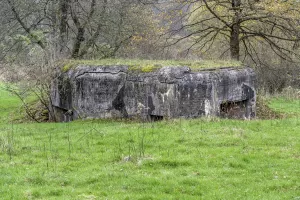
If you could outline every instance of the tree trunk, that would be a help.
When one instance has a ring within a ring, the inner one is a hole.
[[[230,47],[231,59],[235,60],[239,60],[239,55],[240,51],[239,44],[239,24],[236,24],[232,26],[231,30],[230,43]]]
[[[241,10],[240,9],[241,4],[241,0],[232,0],[232,9],[233,9],[235,13],[233,17],[233,23],[231,27],[230,38],[230,47],[231,59],[238,60],[239,60],[240,47],[239,46],[240,40],[239,42],[240,26],[240,14]]]
[[[68,18],[69,4],[69,0],[60,0],[60,22],[59,26],[60,30],[60,51],[62,54],[65,50],[67,45],[67,34]]]
[[[79,57],[79,53],[81,46],[81,45],[84,40],[84,36],[85,30],[83,27],[79,27],[81,28],[78,28],[77,36],[74,44],[72,55],[71,57],[75,59],[77,59]]]

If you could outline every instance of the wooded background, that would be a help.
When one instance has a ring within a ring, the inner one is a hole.
[[[10,81],[19,81],[24,79],[37,80],[45,80],[59,61],[69,59],[135,58],[152,59],[229,59],[238,60],[256,69],[259,79],[259,87],[269,92],[279,91],[283,88],[290,85],[299,87],[299,74],[300,4],[297,0],[288,1],[266,0],[136,0],[1,0],[0,5],[0,71],[6,75]]]

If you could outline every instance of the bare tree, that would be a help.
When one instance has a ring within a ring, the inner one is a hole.
[[[97,56],[97,58],[114,56],[122,46],[126,45],[135,34],[147,31],[147,25],[146,21],[150,18],[142,13],[152,8],[137,0],[78,0],[55,0],[51,1],[47,0],[33,1],[9,0],[0,1],[1,11],[7,15],[2,17],[6,19],[6,26],[2,25],[10,33],[8,34],[4,31],[0,33],[6,40],[6,46],[11,46],[5,50],[9,51],[19,51],[26,49],[22,43],[25,39],[29,46],[27,50],[30,50],[31,45],[37,45],[43,50],[49,50],[52,44],[51,50],[55,49],[56,55],[65,58],[87,58]],[[7,40],[14,40],[15,44],[10,44]],[[16,41],[17,36],[22,36]]]
[[[183,8],[189,8],[184,12],[180,12],[180,19],[184,19],[185,23],[177,29],[170,31],[172,36],[176,36],[169,39],[173,45],[184,39],[189,39],[193,41],[190,46],[189,50],[194,48],[200,51],[207,51],[219,41],[227,41],[227,48],[220,54],[223,55],[229,51],[231,59],[240,60],[250,59],[256,63],[262,61],[257,49],[257,44],[262,44],[266,46],[279,57],[292,62],[294,58],[298,58],[299,54],[292,47],[298,46],[299,38],[299,23],[298,18],[300,11],[300,5],[295,1],[284,1],[280,2],[255,0],[230,0],[226,1],[220,0],[195,0],[191,1],[183,1],[177,4],[173,10],[179,11]],[[177,32],[184,30],[188,30],[184,36],[178,37]]]

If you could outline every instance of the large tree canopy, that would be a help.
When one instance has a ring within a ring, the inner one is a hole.
[[[260,56],[257,50],[257,45],[264,45],[269,47],[276,55],[285,60],[291,61],[299,55],[294,51],[297,48],[299,40],[299,29],[300,3],[296,1],[259,0],[203,0],[189,1],[177,2],[176,8],[181,17],[186,22],[178,29],[172,32],[174,36],[177,32],[184,29],[188,32],[181,37],[176,36],[176,39],[172,38],[172,42],[176,43],[181,40],[189,38],[192,42],[189,49],[194,48],[200,51],[205,51],[209,49],[217,43],[221,41],[227,47],[222,53],[230,52],[230,58],[238,60],[248,58],[256,62],[260,61]],[[184,12],[180,10],[189,10]]]

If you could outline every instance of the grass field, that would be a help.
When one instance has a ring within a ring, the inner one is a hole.
[[[297,117],[277,120],[261,120],[245,121],[218,119],[171,120],[154,123],[141,123],[121,121],[107,121],[103,120],[89,121],[78,121],[70,123],[22,123],[18,124],[10,120],[19,114],[19,101],[0,88],[0,199],[136,199],[265,199],[276,200],[283,199],[300,200],[300,121]],[[300,112],[300,101],[284,101],[284,99],[275,99],[270,102],[272,108],[282,112]]]

